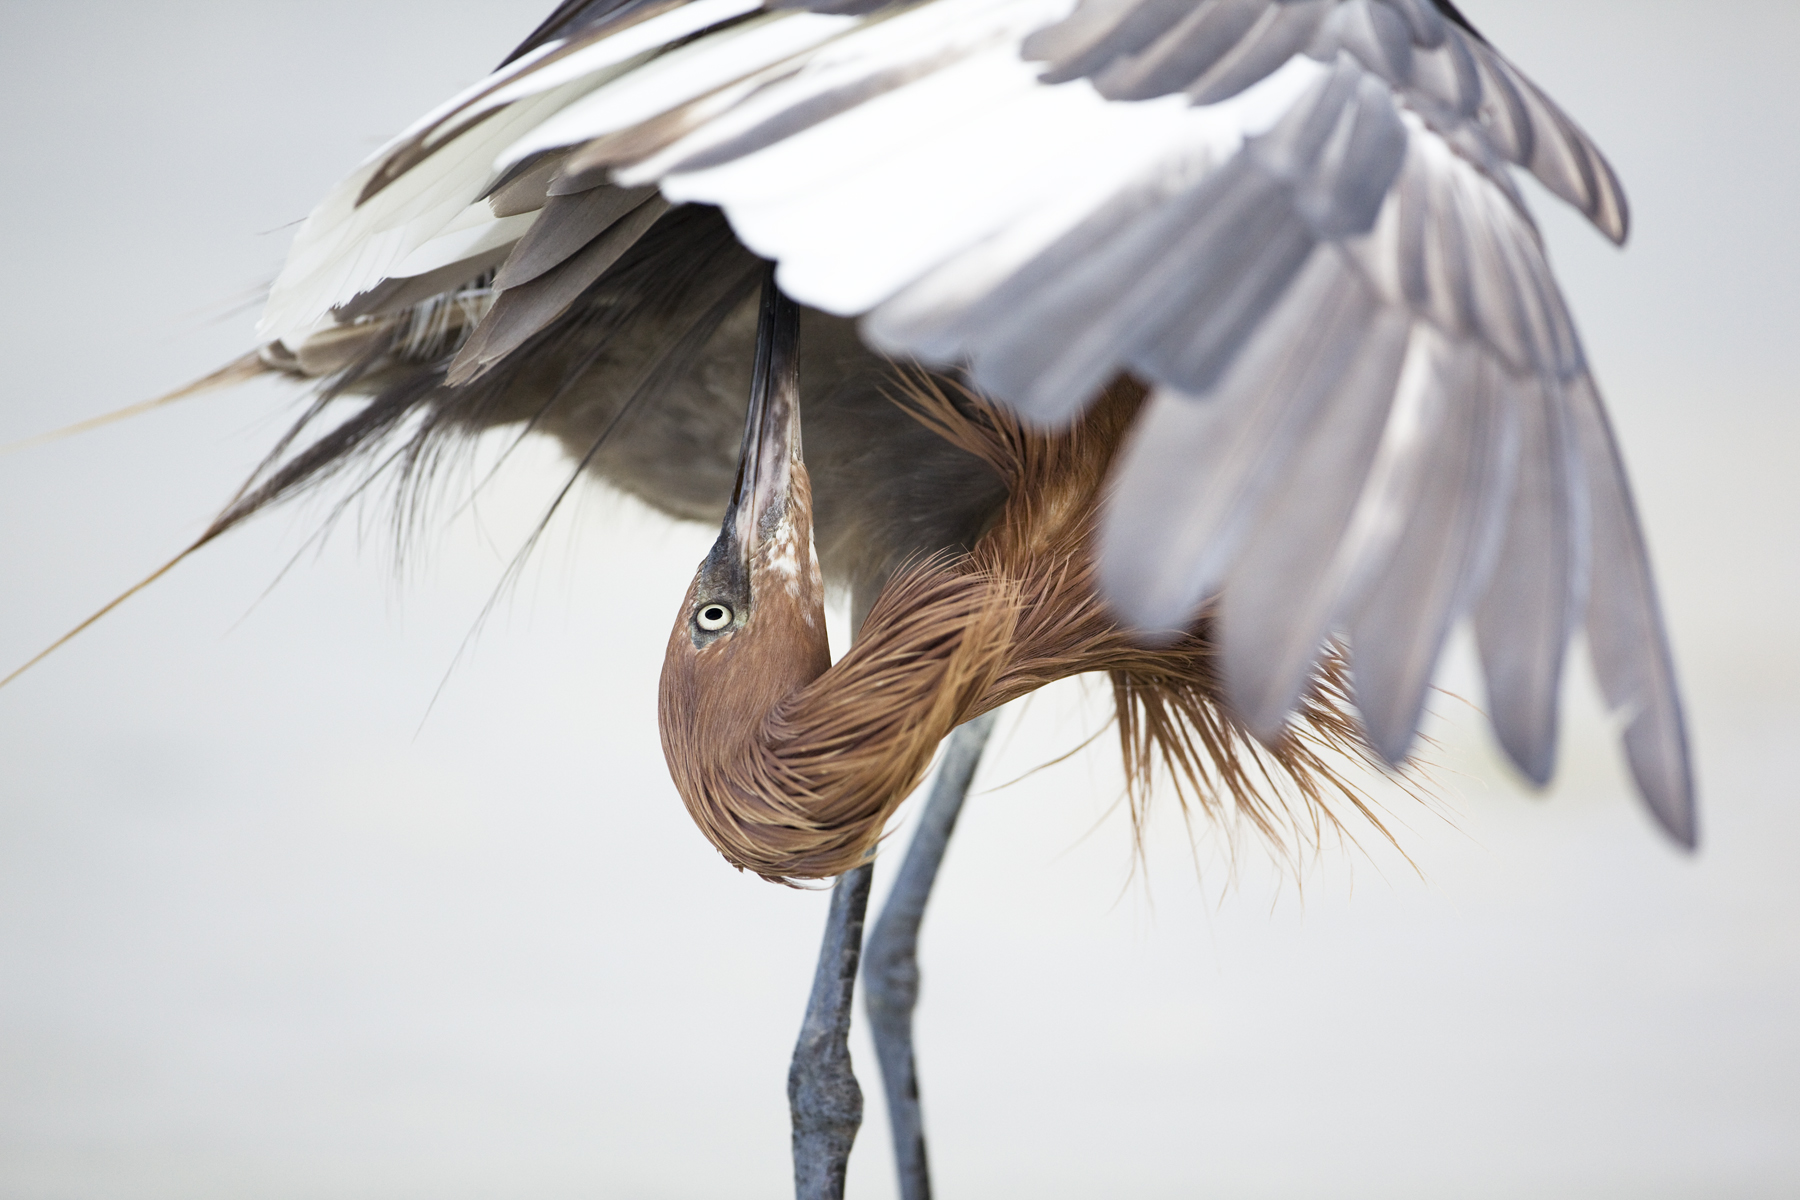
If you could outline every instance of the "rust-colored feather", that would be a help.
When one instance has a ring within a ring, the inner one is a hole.
[[[1279,745],[1263,747],[1225,710],[1207,621],[1170,646],[1141,645],[1105,608],[1094,583],[1091,553],[1095,519],[1110,462],[1144,395],[1141,386],[1121,381],[1067,432],[1041,433],[931,375],[904,374],[896,400],[926,426],[989,463],[1008,484],[1008,501],[971,553],[917,562],[897,571],[867,614],[857,643],[829,670],[815,669],[774,701],[766,679],[739,696],[748,725],[728,732],[682,711],[698,699],[664,687],[665,740],[679,791],[708,837],[731,862],[773,880],[827,879],[859,864],[874,850],[894,809],[920,782],[941,739],[958,724],[1063,677],[1102,670],[1111,674],[1135,822],[1160,764],[1182,796],[1216,819],[1234,811],[1274,842],[1296,833],[1313,840],[1338,823],[1326,798],[1339,795],[1381,827],[1365,801],[1331,764],[1337,754],[1366,758],[1336,662],[1329,663]]]

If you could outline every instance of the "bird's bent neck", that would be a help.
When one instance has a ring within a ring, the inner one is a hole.
[[[730,862],[774,880],[830,878],[861,863],[875,849],[889,815],[922,778],[940,741],[959,723],[1053,678],[1091,667],[1085,656],[1063,644],[1100,618],[1080,565],[1093,499],[1117,436],[1136,397],[1105,406],[1072,434],[1033,439],[995,420],[978,419],[935,391],[916,416],[944,437],[988,458],[1013,487],[1014,499],[975,552],[914,563],[889,579],[844,658],[828,668],[818,576],[810,548],[810,493],[798,463],[786,508],[757,560],[750,618],[728,638],[705,639],[693,633],[692,615],[714,590],[725,593],[732,561],[703,564],[671,639],[661,694],[662,732],[671,773],[695,823]],[[730,516],[714,555],[726,554],[737,526]],[[1069,604],[1087,614],[1071,622]]]
[[[753,823],[766,806],[757,799],[768,790],[762,762],[781,712],[797,693],[825,673],[831,662],[824,615],[824,586],[812,541],[810,482],[797,455],[786,465],[783,494],[740,531],[737,511],[727,517],[725,530],[688,590],[670,636],[659,691],[659,724],[665,755],[678,790],[695,820],[728,858],[744,866],[748,849],[729,833],[747,816]],[[696,618],[708,602],[720,598],[734,606],[732,628],[717,634],[702,629]],[[749,552],[742,554],[738,532],[748,534]]]

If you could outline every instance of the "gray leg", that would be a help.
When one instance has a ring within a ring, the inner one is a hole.
[[[820,956],[804,1021],[791,1063],[788,1081],[797,1200],[842,1200],[847,1162],[862,1119],[862,1093],[852,1069],[847,1041],[873,865],[864,865],[841,876],[834,887]]]
[[[930,1200],[930,1186],[913,1050],[912,1016],[918,995],[920,975],[916,958],[916,946],[924,910],[947,844],[997,714],[990,713],[962,725],[952,735],[921,820],[887,901],[870,937],[864,974],[867,988],[865,1002],[882,1071],[902,1200]]]

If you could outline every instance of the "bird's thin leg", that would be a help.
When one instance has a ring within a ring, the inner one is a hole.
[[[870,937],[864,971],[866,986],[865,1002],[884,1083],[902,1200],[930,1200],[930,1183],[913,1049],[912,1018],[921,979],[915,952],[924,910],[950,837],[997,715],[991,712],[966,723],[953,732],[924,811],[893,886]]]
[[[797,1200],[842,1200],[847,1163],[862,1117],[862,1092],[852,1069],[847,1041],[873,865],[864,865],[842,875],[834,886],[824,938],[804,1021],[791,1064],[788,1081]]]

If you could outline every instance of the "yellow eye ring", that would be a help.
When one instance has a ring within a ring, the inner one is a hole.
[[[695,614],[695,622],[702,631],[712,632],[720,630],[731,624],[734,616],[731,608],[721,603],[713,602],[702,605]]]

